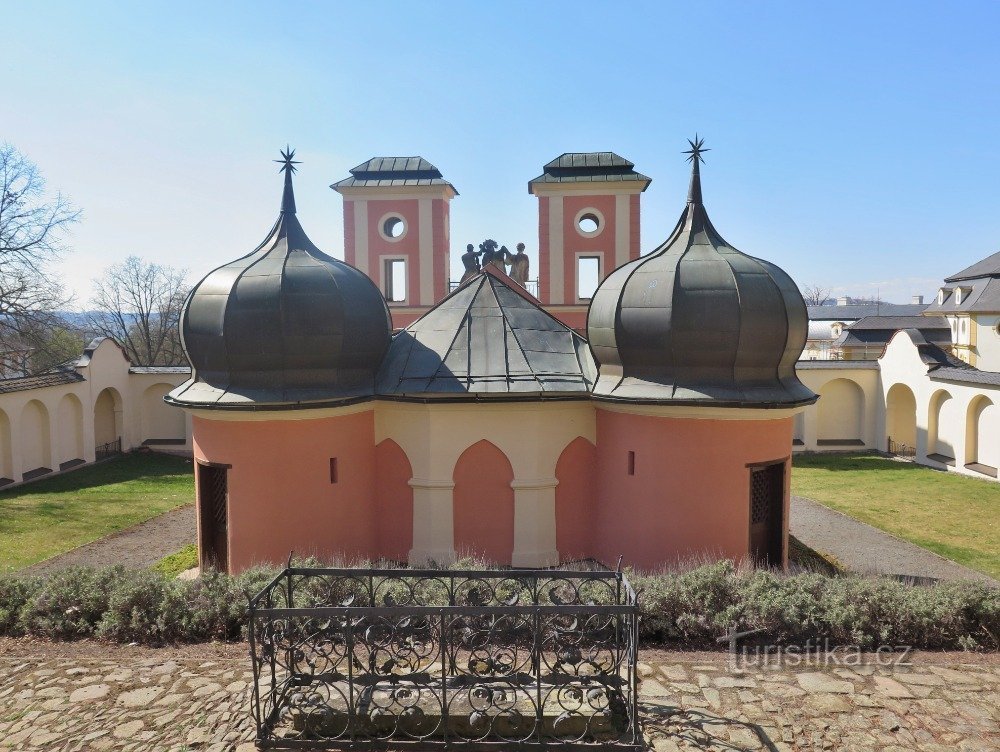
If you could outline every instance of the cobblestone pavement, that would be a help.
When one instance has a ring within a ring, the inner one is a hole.
[[[909,542],[898,538],[804,497],[792,496],[789,532],[803,543],[816,551],[832,555],[848,570],[866,574],[882,574],[950,580],[976,580],[994,584],[998,583],[987,575],[965,567]]]
[[[959,654],[916,656],[913,667],[858,665],[732,670],[726,655],[656,652],[640,665],[642,714],[647,741],[654,752],[672,752],[679,749],[721,750],[854,750],[898,752],[902,750],[962,751],[1000,749],[1000,662],[995,657]],[[252,752],[252,725],[248,716],[249,678],[248,661],[231,648],[228,655],[191,656],[191,650],[159,650],[116,648],[74,658],[71,646],[51,655],[10,654],[0,657],[0,750],[142,750]]]
[[[188,504],[157,516],[144,522],[25,568],[19,573],[33,575],[46,575],[71,566],[86,566],[101,567],[119,565],[135,568],[144,568],[153,565],[162,558],[196,541],[196,521],[194,504]]]

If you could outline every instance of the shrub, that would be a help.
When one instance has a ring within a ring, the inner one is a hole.
[[[829,639],[831,645],[857,645],[867,649],[882,645],[906,645],[926,649],[1000,650],[1000,589],[979,583],[943,583],[921,587],[887,578],[854,576],[833,577],[817,573],[786,574],[740,568],[725,560],[673,572],[628,575],[640,594],[640,636],[645,641],[687,648],[714,648],[717,639],[731,629],[762,629],[761,639],[771,644],[805,644],[807,640]],[[115,569],[69,569],[44,580],[0,578],[0,635],[29,634],[63,640],[94,636],[109,640],[153,644],[241,639],[246,636],[247,594],[256,594],[280,572],[277,567],[259,566],[232,578],[212,571],[193,581],[170,579],[155,571]],[[424,602],[446,601],[442,578],[433,577],[420,581],[412,591],[397,584],[376,587],[377,601],[387,594],[398,602],[406,602],[416,592]],[[321,577],[300,590],[296,605],[343,602],[354,589],[350,584],[335,591]],[[481,568],[481,562],[463,562],[456,567]],[[307,559],[306,566],[319,564]]]
[[[161,620],[166,593],[172,583],[157,573],[145,570],[131,571],[128,576],[114,582],[109,595],[107,608],[97,626],[96,635],[120,642],[138,642],[157,645],[163,638],[163,627]]]
[[[20,619],[21,613],[28,601],[41,586],[41,582],[34,579],[22,579],[10,577],[0,579],[0,635],[17,636],[24,634]]]
[[[107,608],[111,589],[115,582],[136,574],[121,567],[106,569],[95,569],[76,567],[55,573],[26,601],[21,613],[21,627],[27,634],[62,639],[75,639],[92,635]]]

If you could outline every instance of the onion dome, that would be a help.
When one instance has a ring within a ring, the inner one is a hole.
[[[192,367],[192,378],[167,396],[168,402],[194,407],[238,409],[310,407],[367,398],[374,394],[374,379],[390,342],[391,326],[388,308],[378,288],[363,272],[322,252],[309,240],[297,218],[292,183],[294,150],[282,152],[284,190],[279,218],[264,242],[253,252],[212,271],[194,287],[184,307],[181,322],[182,343]]]
[[[723,407],[785,407],[812,403],[817,398],[796,376],[795,365],[807,338],[808,314],[797,286],[783,270],[767,261],[743,254],[723,240],[712,224],[703,205],[699,166],[704,142],[696,137],[688,151],[692,172],[687,205],[670,237],[651,253],[623,265],[607,277],[595,293],[588,313],[588,338],[600,372],[593,396],[602,399]]]

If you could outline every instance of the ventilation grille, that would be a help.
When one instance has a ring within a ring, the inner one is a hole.
[[[773,508],[771,501],[775,495],[775,486],[778,476],[774,471],[774,466],[770,466],[751,470],[751,524],[768,522]]]
[[[212,520],[217,530],[221,530],[227,528],[227,511],[226,507],[227,495],[227,469],[215,467],[202,467],[201,471],[204,476],[204,494],[203,503],[206,511]]]

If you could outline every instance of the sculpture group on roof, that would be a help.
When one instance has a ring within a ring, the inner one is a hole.
[[[480,244],[478,252],[471,243],[467,245],[466,252],[462,257],[464,271],[461,283],[465,282],[487,267],[492,266],[508,275],[521,286],[526,288],[530,271],[530,261],[525,251],[525,243],[518,243],[516,247],[517,252],[512,254],[505,246],[499,246],[496,240],[488,239]]]

